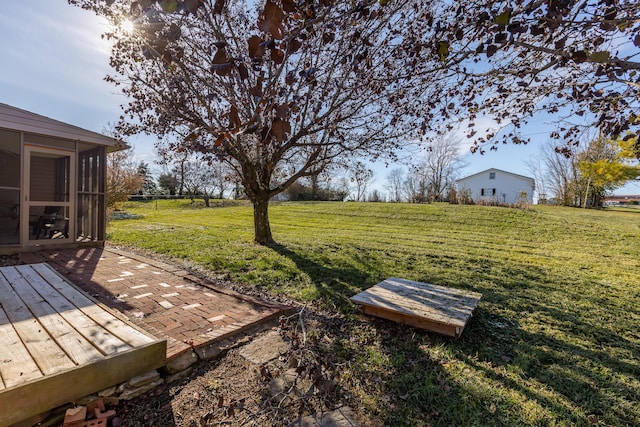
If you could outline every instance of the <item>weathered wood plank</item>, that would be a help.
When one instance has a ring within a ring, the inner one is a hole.
[[[2,303],[7,317],[13,325],[18,335],[40,369],[45,375],[54,373],[64,369],[72,368],[76,365],[59,346],[55,341],[46,331],[42,324],[36,320],[15,291],[10,285],[2,273],[0,273],[0,295],[2,295]]]
[[[49,284],[94,321],[106,330],[124,342],[134,347],[142,346],[149,343],[154,340],[137,329],[124,322],[78,290],[74,286],[70,286],[68,282],[54,270],[46,264],[34,264],[30,266],[46,280]]]
[[[448,324],[438,322],[425,318],[418,317],[396,312],[383,308],[373,306],[363,305],[362,308],[364,313],[377,317],[382,318],[403,324],[427,330],[452,337],[458,336],[462,331],[460,327]]]
[[[28,280],[31,285],[66,322],[75,329],[76,333],[80,335],[85,342],[83,345],[87,352],[84,356],[86,362],[106,354],[110,354],[131,349],[131,346],[112,334],[94,321],[66,299],[59,291],[55,289],[40,275],[28,265],[18,267],[18,271]],[[82,352],[76,356],[83,358]],[[91,346],[91,350],[86,346]]]
[[[66,403],[122,382],[165,365],[166,345],[166,340],[155,340],[144,346],[119,353],[89,364],[84,365],[14,387],[6,389],[0,392],[0,426],[11,425]]]
[[[49,334],[76,364],[84,364],[102,357],[102,353],[84,336],[77,331],[67,319],[69,317],[74,321],[74,316],[62,316],[49,302],[61,297],[57,292],[47,285],[43,278],[29,268],[23,268],[19,270],[5,270],[4,275],[16,292],[20,294],[21,298],[32,313],[45,328]],[[101,332],[94,323],[87,332]],[[73,307],[72,313],[78,311]]]
[[[21,383],[42,377],[42,373],[34,361],[11,324],[1,304],[0,305],[0,375],[5,388],[11,387]]]
[[[364,307],[365,312],[374,315],[451,336],[459,336],[480,300],[482,294],[442,286],[396,278],[390,278],[352,297],[351,301]]]

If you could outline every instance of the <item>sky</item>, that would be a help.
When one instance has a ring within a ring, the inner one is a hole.
[[[3,10],[0,16],[0,55],[2,65],[0,69],[0,102],[93,131],[103,132],[110,123],[115,123],[121,113],[120,105],[127,101],[116,87],[104,81],[104,77],[111,72],[109,65],[109,43],[101,38],[101,34],[107,30],[108,24],[91,13],[70,5],[64,0],[22,0],[3,2]],[[523,131],[524,136],[531,136],[532,142],[526,146],[500,145],[497,151],[488,151],[483,155],[470,153],[468,143],[461,146],[462,163],[466,165],[457,172],[460,178],[490,168],[495,168],[531,177],[527,160],[538,156],[538,144],[546,142],[548,133],[543,122],[534,120],[531,125]],[[155,156],[153,137],[143,135],[127,140],[135,149],[134,155],[137,162],[144,161],[152,166]],[[402,165],[389,165],[379,162],[372,165],[374,172],[373,187],[385,193],[386,177],[389,170]],[[632,183],[616,191],[616,194],[640,194],[640,183]]]

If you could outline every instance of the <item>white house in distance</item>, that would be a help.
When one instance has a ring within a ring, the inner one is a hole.
[[[497,169],[491,168],[460,179],[456,181],[458,195],[466,193],[476,203],[485,202],[505,204],[528,203],[533,203],[533,196],[535,189],[535,180],[532,178]]]

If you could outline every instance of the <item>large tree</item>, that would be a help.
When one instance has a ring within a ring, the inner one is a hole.
[[[255,242],[266,244],[273,241],[268,218],[268,200],[302,177],[313,175],[340,157],[391,155],[400,142],[406,143],[428,129],[430,122],[418,100],[436,97],[443,89],[440,78],[446,68],[433,42],[438,30],[426,20],[437,13],[445,20],[450,6],[440,2],[367,0],[355,2],[341,0],[248,2],[216,0],[159,1],[99,0],[69,0],[74,4],[93,10],[112,21],[114,28],[105,36],[113,42],[111,64],[116,73],[107,79],[120,86],[129,100],[119,128],[125,135],[148,131],[161,137],[173,135],[172,150],[193,152],[227,162],[236,170],[246,194],[254,206]],[[134,22],[134,30],[124,28],[125,19]]]

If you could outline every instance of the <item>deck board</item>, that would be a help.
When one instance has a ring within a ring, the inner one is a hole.
[[[478,293],[442,286],[396,278],[390,278],[352,297],[351,301],[362,306],[365,313],[440,333],[450,336],[459,336],[462,332],[478,303],[482,295]]]
[[[0,307],[0,363],[0,375],[4,384],[4,388],[8,388],[20,383],[42,377],[42,373],[31,357],[9,320],[4,310]]]
[[[27,307],[74,363],[76,365],[99,359],[103,354],[89,341],[62,315],[66,310],[59,310],[50,304],[49,298],[55,299],[50,293],[39,294],[38,290],[46,286],[38,286],[39,282],[35,277],[27,275],[22,276],[18,270],[4,271],[4,275],[16,292],[20,293],[21,298]]]
[[[41,275],[49,284],[77,307],[81,311],[103,327],[107,331],[129,345],[134,346],[143,346],[151,341],[148,335],[135,328],[128,324],[123,323],[122,320],[100,306],[90,299],[83,293],[74,287],[70,287],[66,285],[67,281],[56,272],[45,264],[34,264],[30,266]]]
[[[67,322],[75,328],[85,341],[93,343],[91,345],[97,353],[91,352],[96,358],[102,355],[114,353],[131,349],[132,346],[123,341],[108,331],[77,307],[69,302],[64,296],[51,286],[41,280],[37,280],[36,271],[32,269],[30,272],[27,268],[21,268],[20,272],[31,279],[30,283],[38,292],[60,315]]]
[[[148,335],[96,302],[45,264],[35,264],[0,268],[0,426],[9,425],[65,403],[125,381],[135,376],[165,365],[166,342]]]
[[[38,320],[32,316],[32,314],[19,296],[9,283],[5,277],[0,275],[0,293],[2,296],[2,304],[8,319],[13,325],[18,335],[32,357],[34,361],[45,375],[54,373],[64,369],[74,368],[77,365],[73,362],[56,342]]]

